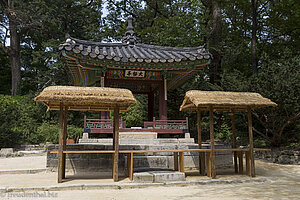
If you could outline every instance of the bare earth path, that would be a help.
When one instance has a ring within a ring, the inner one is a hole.
[[[188,200],[211,199],[219,199],[223,200],[232,199],[272,199],[276,200],[287,199],[300,199],[300,165],[279,165],[260,161],[256,161],[256,170],[258,177],[273,177],[276,179],[261,183],[255,182],[232,184],[217,184],[195,185],[180,187],[176,186],[168,187],[165,186],[129,189],[112,189],[90,190],[77,190],[44,192],[50,196],[50,198],[24,197],[24,193],[20,192],[14,193],[20,197],[13,196],[13,193],[0,193],[0,199],[69,199],[73,200],[80,199],[121,200],[162,200],[166,199],[175,200]],[[56,180],[56,173],[40,173],[42,174],[20,175],[0,175],[0,187],[7,185],[18,187],[23,184],[30,185],[49,184],[53,185]],[[13,169],[36,168],[41,168],[45,167],[45,160],[44,156],[27,157],[0,159],[0,169]],[[93,184],[97,182],[101,183],[105,180],[97,180],[76,180],[72,183],[77,183],[81,182]],[[238,178],[239,174],[232,176],[219,176],[216,178],[227,179],[231,177]],[[36,193],[43,194],[43,192],[28,191],[26,194],[34,194]],[[112,184],[112,180],[106,180],[108,184]],[[35,180],[36,175],[39,179]]]
[[[217,184],[201,185],[181,187],[154,187],[138,189],[103,190],[99,191],[92,190],[86,191],[61,191],[57,193],[58,197],[64,199],[93,199],[116,200],[162,200],[166,199],[171,200],[200,200],[204,199],[237,200],[259,199],[266,200],[282,200],[287,199],[300,200],[300,166],[290,165],[280,165],[258,161],[257,162],[257,173],[270,177],[276,177],[277,180],[260,183],[255,182],[251,183],[233,184]]]
[[[0,170],[12,170],[31,169],[37,169],[46,168],[46,156],[44,155],[42,156],[28,156],[20,157],[4,158],[0,158]]]

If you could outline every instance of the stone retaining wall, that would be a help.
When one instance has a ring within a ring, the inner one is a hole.
[[[90,153],[81,154],[67,154],[66,161],[66,169],[75,172],[103,172],[104,174],[111,175],[112,171],[112,154],[96,154]],[[162,168],[173,169],[174,165],[173,152],[161,152],[159,153],[148,153],[134,154],[134,169],[137,171],[147,168]],[[183,149],[198,149],[198,144],[191,144],[189,145],[122,145],[118,146],[120,150],[160,150]],[[72,144],[67,146],[67,150],[112,150],[112,145],[100,144]],[[216,167],[232,167],[232,152],[216,152]],[[197,152],[185,152],[185,169],[195,169],[199,167],[198,154]],[[50,153],[50,151],[57,150],[59,145],[49,145],[47,155],[47,168],[53,170],[57,170],[57,154]],[[120,175],[126,174],[127,166],[127,154],[120,154],[119,159],[119,171]],[[216,145],[216,148],[229,148],[228,146],[222,145]],[[204,145],[203,148],[210,148],[210,145]]]
[[[255,153],[256,158],[262,159],[268,161],[275,163],[282,164],[294,164],[299,165],[300,163],[300,151],[288,150],[272,149],[272,151],[259,151]]]

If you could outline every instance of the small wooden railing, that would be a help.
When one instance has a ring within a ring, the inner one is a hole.
[[[188,117],[184,120],[156,120],[154,117],[152,122],[144,122],[144,128],[142,129],[138,129],[126,128],[126,123],[121,117],[120,121],[119,130],[121,132],[155,132],[159,134],[176,134],[178,135],[183,134],[188,132]],[[90,133],[95,133],[112,134],[113,132],[113,120],[109,119],[87,119],[85,115],[84,120],[84,131]]]
[[[100,133],[103,131],[104,132],[110,130],[108,131],[112,131],[113,127],[113,120],[109,119],[87,119],[85,115],[84,120],[84,130],[87,132],[93,133],[94,132]],[[120,118],[119,127],[120,129],[125,128],[126,128],[126,121],[123,121],[122,117]],[[101,129],[102,131],[100,131]]]
[[[155,117],[154,117],[152,122],[144,122],[144,128],[149,129],[188,129],[188,118],[187,116],[185,120],[156,120]]]

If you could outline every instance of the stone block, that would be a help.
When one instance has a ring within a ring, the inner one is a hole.
[[[72,160],[68,160],[70,163],[72,167],[72,169],[76,171],[78,169],[85,169],[89,167],[89,163],[84,161],[80,159],[77,160],[73,159]]]
[[[88,139],[89,135],[88,133],[83,133],[82,139],[85,140],[83,139]]]
[[[180,143],[194,144],[195,140],[194,142],[194,138],[179,138],[178,141]]]
[[[153,175],[148,172],[137,172],[139,173],[134,173],[133,176],[133,180],[134,182],[143,183],[152,183],[153,181],[153,177],[154,179]]]
[[[120,132],[119,134],[119,138],[122,139],[124,138],[129,139],[157,139],[157,133],[153,132]]]
[[[164,182],[181,181],[185,181],[185,173],[176,171],[151,171],[153,172],[148,172],[153,175],[153,182],[160,183]]]
[[[3,156],[6,156],[14,154],[13,153],[13,148],[1,148],[0,154]]]
[[[75,154],[66,154],[66,158],[69,159],[77,159],[81,158],[82,154],[78,153],[73,153]],[[56,155],[57,155],[57,154],[56,153]],[[57,158],[57,157],[56,156],[56,158]]]
[[[134,167],[137,168],[167,168],[168,166],[168,156],[135,156],[134,159]]]
[[[190,138],[190,133],[185,133],[185,138]]]
[[[49,168],[47,167],[52,167],[57,168],[58,164],[58,160],[56,159],[51,159],[49,160],[47,159],[46,167]]]

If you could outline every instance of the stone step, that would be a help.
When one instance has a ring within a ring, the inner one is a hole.
[[[148,171],[146,172],[135,172],[133,175],[133,180],[134,182],[143,183],[147,182],[160,183],[178,181],[185,181],[185,175],[183,172],[173,171]]]
[[[157,133],[153,132],[120,132],[119,134],[119,138],[122,139],[157,139]]]
[[[171,138],[165,139],[161,138],[155,139],[147,139],[125,138],[120,138],[119,140],[119,144],[122,145],[129,145],[133,144],[140,145],[151,145],[176,144],[195,144],[194,138]],[[106,138],[94,139],[91,138],[87,139],[79,139],[79,144],[112,144],[113,140],[112,138]]]

